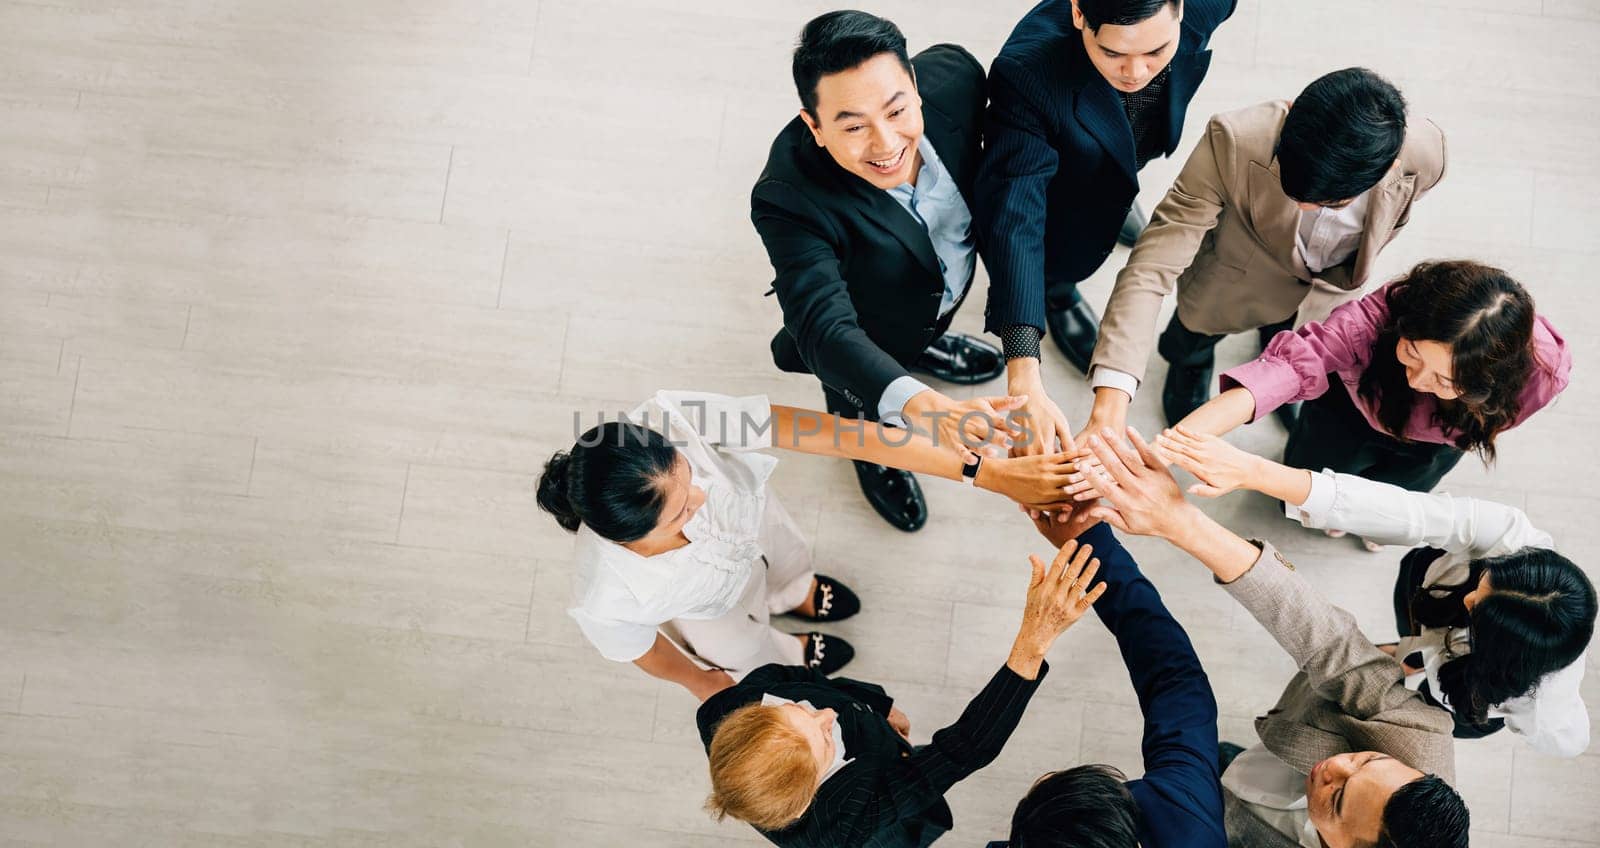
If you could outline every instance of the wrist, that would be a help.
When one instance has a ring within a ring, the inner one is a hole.
[[[1005,466],[998,464],[1012,461],[1005,457],[981,457],[979,466],[975,475],[972,479],[973,485],[977,488],[993,492],[1000,492],[999,481]]]
[[[1012,395],[1019,394],[1014,387],[1018,385],[1031,386],[1040,380],[1040,360],[1032,357],[1018,357],[1006,361],[1006,370],[1009,390]]]
[[[1110,386],[1100,386],[1095,388],[1093,406],[1091,410],[1091,418],[1101,418],[1107,415],[1123,415],[1131,402],[1131,397],[1122,389]]]
[[[1192,503],[1185,500],[1182,505],[1171,512],[1159,535],[1185,551],[1191,550],[1205,535],[1210,518]]]
[[[1031,680],[1036,678],[1052,640],[1042,639],[1031,633],[1025,623],[1023,630],[1018,633],[1008,657],[1006,664],[1011,670],[1023,678]]]

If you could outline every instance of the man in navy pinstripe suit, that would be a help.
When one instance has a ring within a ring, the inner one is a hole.
[[[1211,35],[1234,11],[1236,0],[1045,0],[1020,21],[991,67],[985,131],[986,151],[977,178],[973,209],[979,249],[991,278],[985,328],[1003,337],[1010,395],[1028,394],[1030,419],[1065,442],[1069,432],[1063,415],[1045,393],[1039,371],[1039,340],[1046,327],[1069,361],[1087,374],[1098,333],[1098,316],[1077,292],[1077,285],[1100,267],[1121,235],[1130,244],[1143,224],[1135,204],[1139,171],[1151,158],[1175,152],[1189,103],[1209,68]],[[1097,395],[1096,413],[1124,410],[1138,384],[1131,376],[1098,369],[1090,376]],[[1120,433],[1122,420],[1092,420],[1086,432],[1107,425]],[[1027,450],[1048,451],[1051,439],[1032,439]]]

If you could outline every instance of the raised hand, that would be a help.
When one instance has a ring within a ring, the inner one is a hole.
[[[1186,501],[1176,480],[1153,448],[1130,426],[1126,431],[1131,446],[1102,433],[1091,436],[1090,449],[1099,461],[1103,476],[1097,477],[1092,473],[1084,475],[1094,480],[1098,495],[1110,504],[1091,507],[1089,513],[1126,532],[1142,535],[1170,537],[1193,508]]]
[[[1217,497],[1242,487],[1252,488],[1261,475],[1264,460],[1232,445],[1215,435],[1193,432],[1181,425],[1164,431],[1157,439],[1157,448],[1181,467],[1201,481],[1189,487],[1190,493],[1206,497]]]
[[[1023,617],[1008,664],[1017,674],[1030,679],[1036,676],[1040,664],[1057,637],[1085,614],[1105,591],[1105,584],[1091,585],[1101,563],[1092,557],[1092,547],[1069,540],[1061,546],[1048,567],[1036,556],[1029,556],[1032,571]]]

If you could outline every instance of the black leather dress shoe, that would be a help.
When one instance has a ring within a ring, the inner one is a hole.
[[[923,372],[948,382],[959,384],[975,384],[992,380],[1005,371],[1002,350],[973,336],[959,333],[947,333],[934,341],[919,357],[913,365],[912,370]]]
[[[1047,308],[1046,323],[1050,336],[1067,359],[1081,372],[1087,374],[1094,349],[1098,341],[1099,317],[1090,305],[1074,292],[1072,302],[1063,308]]]
[[[914,475],[909,472],[870,463],[857,461],[853,463],[863,492],[871,506],[890,524],[904,531],[910,532],[920,529],[926,522],[928,513],[924,496]]]
[[[1170,366],[1164,382],[1162,400],[1164,413],[1169,426],[1175,426],[1184,418],[1209,400],[1213,366],[1209,364],[1201,366]]]
[[[1137,201],[1134,201],[1127,214],[1118,235],[1118,243],[1129,248],[1133,247],[1147,225],[1147,219]]]

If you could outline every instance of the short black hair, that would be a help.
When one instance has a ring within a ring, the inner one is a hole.
[[[1406,135],[1407,107],[1404,98],[1390,82],[1368,69],[1355,67],[1329,73],[1312,82],[1291,104],[1276,145],[1282,189],[1291,199],[1306,203],[1328,204],[1353,198],[1376,185],[1398,156]]]
[[[792,73],[799,97],[806,111],[816,120],[817,84],[822,76],[849,70],[883,53],[892,53],[909,75],[913,73],[906,47],[906,39],[898,27],[886,19],[864,12],[852,10],[840,10],[823,14],[809,21],[802,30],[793,57]]]
[[[1138,843],[1139,808],[1125,785],[1125,776],[1114,767],[1103,764],[1087,764],[1047,775],[1036,783],[1018,804],[1013,815],[1009,841],[1010,848],[1135,848]]]
[[[1104,24],[1123,26],[1137,24],[1152,17],[1163,8],[1169,6],[1173,7],[1175,12],[1181,8],[1181,0],[1078,0],[1078,9],[1084,18],[1086,27],[1091,31],[1097,31]]]
[[[1467,848],[1470,819],[1469,811],[1460,795],[1438,776],[1430,774],[1406,784],[1394,792],[1384,807],[1378,846],[1382,848]]]

